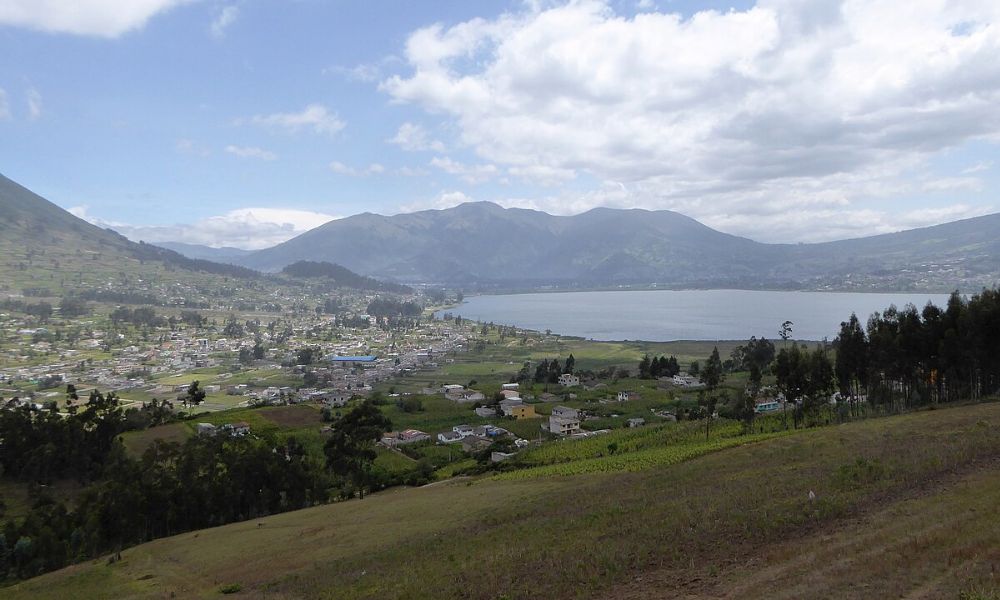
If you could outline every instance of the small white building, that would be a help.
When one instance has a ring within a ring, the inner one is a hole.
[[[580,385],[580,380],[578,376],[568,373],[564,373],[559,376],[558,383],[565,387],[574,387]]]

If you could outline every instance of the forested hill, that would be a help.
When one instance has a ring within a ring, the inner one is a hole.
[[[412,293],[413,289],[407,286],[388,282],[384,282],[357,274],[342,266],[326,262],[299,261],[285,267],[282,271],[283,274],[294,277],[315,279],[322,278],[330,280],[335,286],[351,288],[362,290],[381,291],[408,294]]]
[[[65,285],[104,282],[110,277],[120,278],[122,274],[169,269],[245,278],[257,277],[257,273],[244,267],[188,258],[170,250],[147,244],[133,242],[113,231],[95,226],[73,215],[6,177],[0,175],[0,272],[8,286],[54,288]]]
[[[686,216],[670,211],[595,209],[576,216],[555,216],[539,211],[505,208],[481,201],[447,209],[386,216],[367,213],[333,221],[276,246],[231,260],[255,269],[275,271],[303,259],[332,261],[361,274],[410,282],[439,282],[474,287],[601,287],[613,284],[787,289],[910,290],[973,292],[1000,282],[1000,214],[885,235],[820,244],[766,244],[716,231]]]

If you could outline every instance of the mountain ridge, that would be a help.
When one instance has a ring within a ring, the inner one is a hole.
[[[275,271],[299,260],[323,260],[337,263],[364,275],[411,283],[436,283],[474,287],[530,289],[544,287],[598,288],[607,286],[726,287],[789,289],[838,289],[876,291],[921,289],[947,291],[960,287],[971,292],[1000,280],[1000,245],[993,232],[1000,229],[1000,213],[876,236],[809,244],[768,244],[715,230],[683,214],[667,210],[595,208],[577,215],[561,216],[530,209],[505,208],[490,202],[468,202],[455,207],[384,216],[368,212],[330,222],[273,247],[232,259],[238,264],[264,271]]]

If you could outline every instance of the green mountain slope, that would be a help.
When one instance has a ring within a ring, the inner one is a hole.
[[[56,294],[67,289],[85,287],[119,286],[145,278],[191,284],[208,276],[219,275],[246,278],[256,277],[255,273],[246,268],[187,258],[173,251],[146,244],[135,243],[113,231],[99,228],[73,215],[0,174],[0,291],[20,293],[26,291],[37,295]]]

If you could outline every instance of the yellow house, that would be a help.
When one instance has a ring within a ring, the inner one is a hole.
[[[532,418],[536,417],[534,406],[529,404],[520,404],[509,408],[510,414],[513,417],[518,420]]]

